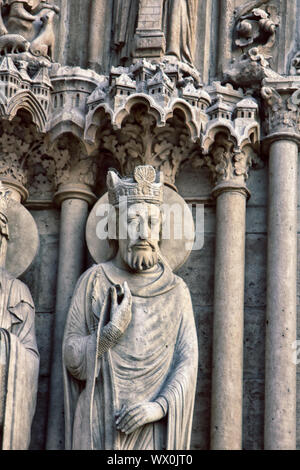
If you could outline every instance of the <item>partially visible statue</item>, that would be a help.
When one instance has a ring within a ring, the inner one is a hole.
[[[139,0],[114,0],[114,22],[113,26],[114,36],[114,47],[116,51],[120,56],[121,60],[127,59],[131,57],[132,50],[133,44],[133,40],[137,24],[137,20],[139,4]]]
[[[197,373],[198,351],[196,331],[189,290],[183,280],[174,274],[160,251],[160,236],[162,219],[161,208],[164,196],[164,187],[162,178],[151,165],[135,167],[134,177],[121,178],[113,171],[108,171],[107,184],[112,214],[116,214],[119,226],[118,240],[113,239],[110,243],[116,243],[117,254],[112,260],[92,267],[79,280],[75,290],[66,325],[63,346],[65,402],[66,449],[142,450],[189,449]]]
[[[198,0],[164,0],[163,17],[163,31],[165,32],[166,42],[166,56],[174,56],[179,60],[193,66],[194,56],[194,51],[196,40],[195,34],[196,32],[196,24]]]
[[[55,16],[59,11],[58,7],[47,2],[47,0],[0,0],[1,13],[0,16],[0,36],[2,36],[0,42],[0,50],[6,46],[5,53],[7,53],[7,44],[11,42],[14,51],[18,46],[18,52],[25,52],[29,50],[34,55],[46,57],[53,59],[53,50],[55,37],[53,27],[53,21]],[[23,51],[21,46],[23,42]]]
[[[46,0],[3,0],[3,5],[10,7],[9,12],[9,22],[11,22],[13,18],[19,22],[24,21],[29,21],[33,22],[37,18],[33,15],[39,12],[44,6],[45,8]],[[52,4],[51,7],[52,9]]]
[[[161,6],[156,8],[162,8],[162,23],[161,28],[165,35],[166,43],[166,50],[165,55],[183,62],[193,65],[194,51],[196,40],[195,36],[198,0],[161,0]],[[119,54],[121,60],[131,58],[134,46],[133,41],[137,26],[139,11],[140,8],[145,8],[145,2],[140,2],[137,0],[114,0],[114,23],[113,27],[114,33],[114,47]],[[150,8],[145,24],[145,31],[148,30],[147,24],[151,24],[154,18]],[[143,21],[139,21],[139,30],[143,29]],[[151,7],[151,1],[148,6]]]
[[[1,297],[0,316],[0,449],[5,450],[26,450],[30,443],[31,424],[35,410],[37,390],[39,365],[39,354],[37,348],[35,333],[35,310],[31,295],[26,285],[8,273],[5,267],[7,248],[9,241],[9,231],[8,227],[9,221],[7,217],[8,191],[0,184],[0,293]]]

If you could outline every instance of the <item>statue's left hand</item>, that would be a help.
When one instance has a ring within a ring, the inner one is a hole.
[[[120,412],[117,416],[116,423],[118,429],[126,434],[130,434],[140,427],[148,423],[154,422],[158,421],[164,417],[164,413],[162,407],[158,403],[154,402],[147,402],[135,405],[130,407],[126,407],[122,408]]]

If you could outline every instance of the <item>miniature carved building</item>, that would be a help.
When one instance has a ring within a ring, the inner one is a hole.
[[[64,449],[62,358],[61,353],[65,321],[78,277],[95,262],[87,249],[85,231],[89,214],[96,201],[106,192],[105,178],[109,168],[115,168],[122,176],[131,175],[137,165],[150,165],[163,172],[166,186],[179,193],[190,206],[197,226],[197,208],[204,208],[204,244],[196,248],[178,272],[190,289],[197,328],[199,347],[199,366],[191,442],[191,449],[300,449],[299,383],[297,328],[300,272],[297,263],[297,210],[299,204],[298,169],[300,81],[299,74],[299,0],[141,0],[137,2],[130,0],[56,0],[29,2],[1,2],[0,33],[0,179],[33,215],[39,232],[40,248],[33,264],[21,278],[30,288],[36,308],[37,341],[41,360],[36,414],[33,422],[30,449]]]

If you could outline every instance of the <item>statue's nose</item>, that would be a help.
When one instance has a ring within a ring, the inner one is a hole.
[[[140,237],[140,239],[145,240],[148,238],[147,230],[146,229],[144,230],[145,229],[141,230]]]
[[[140,238],[144,240],[148,238],[148,229],[147,224],[146,224],[142,222],[140,224]]]

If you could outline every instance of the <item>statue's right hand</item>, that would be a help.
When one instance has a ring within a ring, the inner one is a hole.
[[[124,296],[120,304],[118,304],[117,293],[115,286],[111,287],[111,323],[123,333],[125,332],[131,320],[132,316],[132,296],[129,288],[127,282],[124,282],[123,289],[124,287]]]

